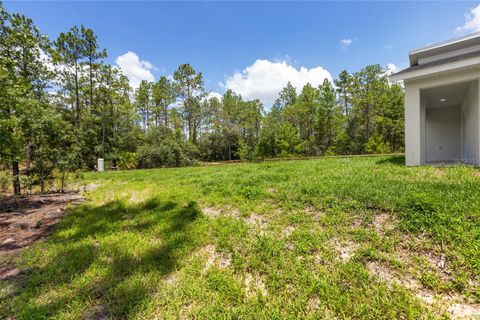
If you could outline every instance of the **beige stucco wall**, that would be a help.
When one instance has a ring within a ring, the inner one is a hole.
[[[479,109],[480,94],[479,85],[480,71],[477,67],[457,72],[450,72],[439,75],[433,75],[419,79],[405,81],[405,131],[406,165],[411,166],[417,166],[425,163],[425,129],[425,103],[421,99],[420,90],[441,86],[475,80],[471,95],[472,102],[471,106],[473,109],[469,110],[470,118],[472,122],[469,125],[466,133],[474,136],[472,143],[476,143],[476,146],[462,149],[462,156],[466,154],[463,151],[468,149],[470,154],[474,154],[474,163],[480,165],[480,147],[479,149],[480,134],[479,130],[480,126]]]
[[[423,135],[421,128],[421,118],[423,118],[420,111],[420,90],[418,85],[414,83],[405,83],[405,135],[406,165],[411,166],[417,166],[422,164],[422,147],[421,142]]]
[[[477,81],[472,83],[465,99],[461,107],[461,123],[462,127],[461,144],[462,159],[467,162],[475,164],[480,164],[480,129],[479,125],[480,121],[479,94],[479,83]]]
[[[426,110],[425,133],[425,162],[436,162],[454,160],[461,160],[461,129],[460,106],[456,106],[450,107],[428,109]]]

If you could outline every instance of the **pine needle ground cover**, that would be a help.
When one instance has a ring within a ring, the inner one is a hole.
[[[61,319],[179,319],[233,319],[362,318],[366,319],[472,317],[480,312],[480,170],[467,166],[406,168],[401,157],[343,158],[149,170],[139,170],[86,174],[84,183],[100,185],[87,194],[85,202],[71,209],[48,240],[31,247],[13,261],[23,273],[14,280],[0,283],[0,314],[1,318],[30,319],[48,318]]]

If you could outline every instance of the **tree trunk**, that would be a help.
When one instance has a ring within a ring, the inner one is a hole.
[[[31,159],[31,154],[30,143],[27,143],[27,145],[25,151],[25,158],[26,168],[26,175],[28,176],[30,175]]]
[[[62,164],[61,171],[62,169],[61,182],[61,188],[60,192],[62,193],[64,192],[64,188],[65,174],[65,169],[63,165]]]
[[[196,145],[197,139],[197,128],[196,124],[193,124],[192,127],[192,142],[195,146]]]
[[[105,122],[105,116],[103,111],[102,113],[102,158],[105,159],[105,129],[106,125]]]
[[[12,165],[13,186],[14,194],[18,196],[21,195],[21,191],[19,175],[19,165],[17,161],[14,161]]]
[[[165,106],[163,111],[164,113],[164,126],[167,127],[168,123],[168,106]]]
[[[76,104],[76,126],[78,126],[80,122],[80,103],[79,92],[78,73],[78,67],[76,63],[75,68],[75,86]]]
[[[90,104],[90,108],[93,108],[93,69],[92,71],[93,65],[93,59],[91,55],[89,57],[89,78],[90,86],[89,90]],[[92,50],[91,48],[90,50]]]

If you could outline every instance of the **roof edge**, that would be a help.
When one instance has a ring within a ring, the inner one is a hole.
[[[391,82],[395,82],[413,79],[420,78],[433,75],[451,71],[456,70],[470,68],[473,66],[480,66],[480,55],[476,55],[465,59],[450,61],[448,63],[436,64],[432,64],[425,67],[420,68],[414,67],[407,68],[396,73],[391,75],[388,77]]]
[[[480,37],[480,31],[476,32],[461,36],[450,39],[432,44],[427,46],[422,47],[409,51],[409,55],[417,54],[420,53],[434,49],[440,48],[449,45],[453,44],[467,40],[478,37]]]

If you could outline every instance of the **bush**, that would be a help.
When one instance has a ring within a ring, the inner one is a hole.
[[[190,157],[194,151],[192,147],[177,140],[174,134],[170,129],[161,127],[152,127],[146,134],[145,143],[137,150],[137,160],[140,167],[145,168],[170,167],[177,167],[191,165],[195,163],[194,159]]]
[[[32,176],[21,175],[19,176],[20,186],[22,190],[27,190],[31,195],[33,187],[35,184],[35,178]]]
[[[137,157],[136,153],[132,152],[122,151],[123,152],[119,152],[117,164],[119,169],[123,170],[134,169],[138,166]]]
[[[239,137],[237,133],[233,132],[226,131],[222,133],[210,133],[203,136],[202,137],[199,142],[199,152],[201,160],[210,161],[221,161],[239,159]]]
[[[9,182],[10,181],[8,176],[7,172],[4,171],[0,171],[0,189],[1,191],[5,191],[8,188]]]
[[[365,146],[367,153],[372,154],[384,154],[389,153],[391,148],[390,147],[389,143],[384,141],[383,137],[377,133],[375,133],[375,134],[371,136],[367,143],[366,142]]]
[[[238,152],[240,159],[248,161],[258,161],[261,159],[261,155],[259,155],[258,149],[254,143],[246,143],[244,139],[240,139],[239,141],[239,145]]]

